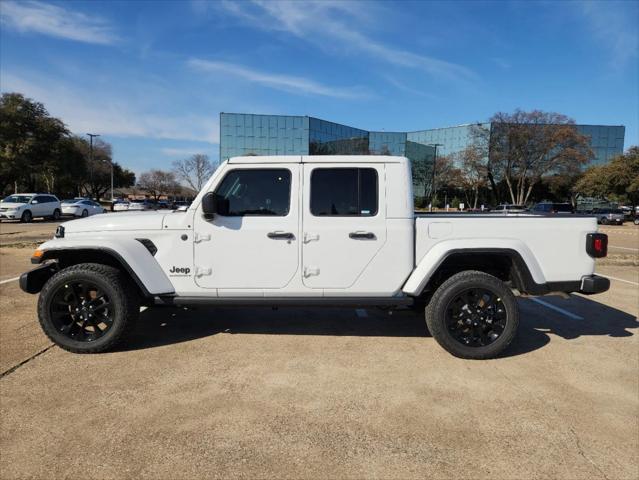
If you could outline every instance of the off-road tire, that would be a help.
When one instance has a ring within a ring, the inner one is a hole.
[[[519,314],[516,299],[510,288],[497,278],[484,272],[476,271],[463,271],[452,276],[443,283],[434,293],[425,310],[426,323],[433,338],[446,350],[454,356],[466,359],[487,359],[496,357],[511,343],[515,336],[519,325]],[[506,311],[506,322],[503,332],[494,342],[483,346],[468,346],[461,343],[450,333],[446,323],[446,310],[452,299],[462,292],[471,288],[478,288],[488,290],[499,296]]]
[[[28,223],[32,222],[33,218],[32,212],[29,210],[25,210],[22,215],[20,219],[21,222],[24,223]]]
[[[119,270],[107,265],[92,263],[85,263],[71,266],[59,271],[46,282],[40,293],[38,303],[38,314],[41,327],[50,340],[63,349],[75,353],[99,353],[112,349],[128,335],[133,328],[139,315],[140,300],[135,287],[127,276]],[[76,280],[83,280],[94,283],[104,290],[109,297],[114,313],[113,323],[103,336],[93,341],[87,342],[73,340],[56,329],[50,315],[50,305],[57,290],[66,283]]]

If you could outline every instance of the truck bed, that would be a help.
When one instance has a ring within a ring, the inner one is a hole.
[[[531,274],[536,283],[560,282],[578,279],[594,272],[594,259],[586,253],[586,235],[597,231],[596,218],[589,216],[548,216],[525,214],[417,214],[415,216],[415,259],[416,265],[439,257],[439,251],[478,251],[502,248],[512,250],[521,256],[528,266]]]

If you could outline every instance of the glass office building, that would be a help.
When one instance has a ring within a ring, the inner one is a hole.
[[[235,156],[257,155],[395,155],[407,157],[412,162],[414,191],[416,198],[429,198],[435,155],[454,155],[472,144],[478,129],[482,129],[489,134],[493,130],[490,123],[472,124],[408,132],[378,132],[364,130],[308,116],[264,115],[252,114],[220,113],[220,162]],[[605,163],[615,156],[623,153],[625,126],[616,126],[577,125],[577,130],[591,138],[591,147],[595,156],[593,164]]]

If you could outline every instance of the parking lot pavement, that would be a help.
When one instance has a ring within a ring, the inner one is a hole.
[[[31,223],[24,223],[8,221],[4,221],[0,222],[0,246],[18,247],[27,246],[31,247],[38,243],[43,242],[52,238],[57,226],[65,221],[59,222],[45,220],[35,220]]]
[[[0,368],[5,373],[0,380],[0,470],[2,478],[132,478],[261,477],[417,478],[432,477],[475,478],[638,478],[639,334],[639,287],[613,279],[610,292],[594,296],[548,297],[520,300],[521,324],[517,339],[503,357],[492,361],[463,361],[450,356],[428,335],[422,315],[406,312],[387,313],[374,309],[192,309],[158,308],[145,310],[131,340],[117,352],[97,355],[73,355],[53,346],[40,331],[35,314],[36,297],[19,291],[16,281],[0,285]],[[0,277],[27,269],[31,249],[1,248]],[[631,282],[638,272],[635,266],[597,265],[598,272]]]

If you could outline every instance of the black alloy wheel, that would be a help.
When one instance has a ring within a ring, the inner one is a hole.
[[[21,222],[25,223],[29,223],[32,221],[33,217],[31,211],[27,210],[25,211],[24,211],[21,217]]]
[[[109,297],[97,284],[84,280],[79,281],[72,281],[60,286],[54,293],[50,306],[50,318],[57,331],[72,340],[82,342],[92,342],[103,336],[112,326],[114,321],[113,310]]]
[[[510,286],[498,278],[485,272],[468,270],[452,275],[435,290],[425,310],[428,329],[436,341],[446,350],[457,357],[469,359],[485,359],[497,357],[513,340],[517,332],[519,321],[518,305]]]
[[[449,301],[446,310],[446,325],[452,337],[462,345],[474,347],[486,346],[496,341],[504,331],[507,317],[505,307],[500,297],[492,291],[482,288],[470,288],[459,293]]]
[[[139,314],[140,298],[136,288],[127,274],[113,267],[101,264],[87,263],[75,265],[62,269],[51,277],[42,288],[38,301],[38,317],[44,332],[54,343],[62,348],[75,353],[98,353],[111,349],[125,338],[134,326]]]

